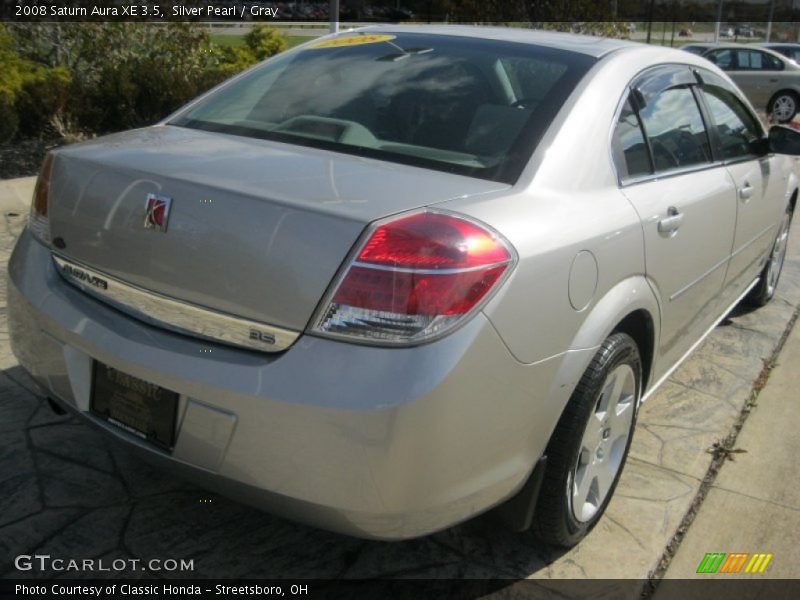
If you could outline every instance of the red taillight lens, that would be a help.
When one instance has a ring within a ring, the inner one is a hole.
[[[50,182],[52,166],[52,155],[48,153],[45,158],[37,180],[33,196],[29,220],[29,227],[36,237],[45,243],[50,244],[49,221],[48,216],[49,200]]]
[[[484,266],[488,264],[501,263],[510,260],[510,254],[503,244],[498,243],[496,237],[485,229],[471,222],[445,214],[426,212],[407,217],[377,227],[358,255],[359,262],[418,269],[458,269]]]
[[[408,343],[426,340],[451,328],[474,309],[491,291],[507,271],[514,259],[510,246],[487,228],[464,218],[437,212],[422,212],[385,223],[376,227],[350,264],[315,326],[318,332],[372,339],[390,343]]]
[[[48,211],[48,200],[50,183],[50,179],[52,167],[52,155],[48,153],[45,158],[43,163],[36,183],[33,199],[33,211],[40,216],[47,217]]]

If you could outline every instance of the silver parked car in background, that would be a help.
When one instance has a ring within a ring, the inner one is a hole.
[[[800,67],[791,57],[760,45],[749,45],[729,43],[713,44],[696,43],[682,47],[683,50],[705,57],[725,71],[739,87],[756,108],[764,111],[780,123],[791,121],[800,107]]]
[[[238,76],[157,125],[59,149],[45,159],[29,219],[9,264],[8,307],[12,347],[45,394],[148,457],[212,489],[280,514],[348,534],[384,539],[412,538],[447,527],[490,509],[516,529],[533,526],[542,540],[564,546],[574,545],[598,522],[612,495],[630,446],[639,405],[742,297],[759,306],[775,294],[798,190],[791,160],[775,152],[800,153],[797,132],[778,127],[768,137],[749,104],[721,70],[689,53],[614,40],[501,28],[385,26],[326,37],[286,52]]]
[[[776,42],[771,42],[767,43],[758,44],[758,45],[778,53],[788,58],[796,64],[800,63],[800,44],[796,43]]]

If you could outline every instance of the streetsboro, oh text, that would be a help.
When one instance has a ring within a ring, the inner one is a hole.
[[[58,596],[90,596],[101,597],[118,594],[125,596],[173,596],[202,595],[203,589],[199,585],[193,584],[186,585],[156,584],[136,585],[126,584],[108,584],[102,585],[60,584],[37,585],[15,584],[15,594],[25,596],[39,596],[43,595]],[[268,585],[248,585],[234,586],[217,584],[213,589],[206,588],[205,592],[219,596],[238,595],[261,596],[285,596],[288,590],[290,596],[305,596],[309,594],[309,585],[300,585],[294,584],[286,589],[280,586]]]

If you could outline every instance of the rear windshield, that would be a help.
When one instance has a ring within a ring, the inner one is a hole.
[[[514,183],[550,122],[575,86],[596,60],[585,55],[525,44],[435,35],[400,33],[371,33],[347,33],[274,58],[209,96],[170,122],[174,125],[317,147],[510,183]]]

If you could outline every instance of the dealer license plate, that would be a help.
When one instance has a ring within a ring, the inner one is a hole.
[[[167,390],[157,385],[122,372],[102,363],[96,362],[93,371],[93,380],[91,400],[91,411],[111,423],[163,449],[170,450],[175,446],[175,428],[178,405],[178,393]]]

